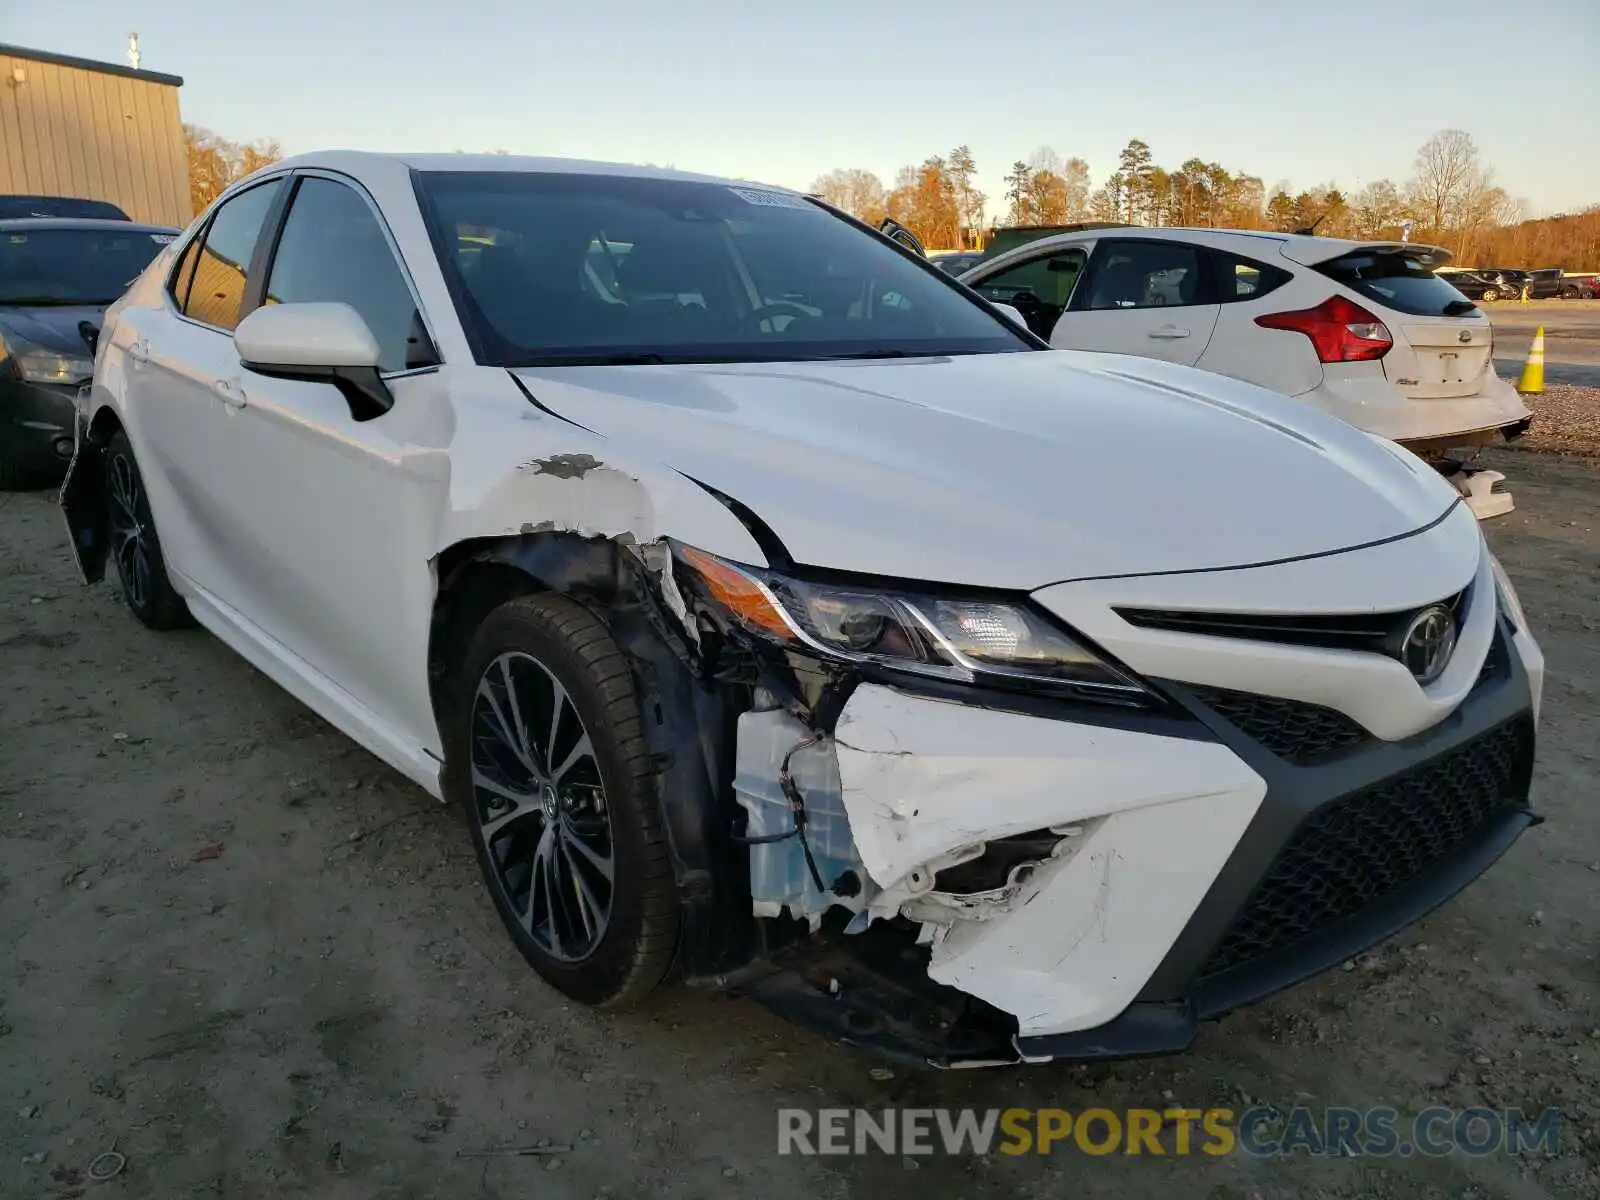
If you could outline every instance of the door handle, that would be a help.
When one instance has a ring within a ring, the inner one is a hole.
[[[222,401],[231,408],[237,409],[246,407],[247,400],[241,385],[237,379],[222,379],[214,382],[213,389]]]
[[[149,356],[149,346],[148,339],[140,338],[130,344],[128,353],[133,362],[140,364],[148,362]]]
[[[1147,336],[1151,338],[1171,340],[1185,338],[1191,335],[1189,329],[1168,325],[1149,330]]]

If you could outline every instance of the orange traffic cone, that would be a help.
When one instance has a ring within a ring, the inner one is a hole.
[[[1545,334],[1542,326],[1538,328],[1517,387],[1518,392],[1526,394],[1540,394],[1544,388],[1544,376]]]

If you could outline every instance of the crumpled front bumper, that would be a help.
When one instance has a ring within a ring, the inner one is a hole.
[[[1468,697],[1444,721],[1397,742],[1373,738],[1319,766],[1295,765],[1254,739],[1202,689],[1157,679],[1176,715],[1039,712],[978,706],[861,683],[847,702],[809,780],[835,793],[821,799],[824,876],[844,869],[864,875],[849,929],[822,926],[816,944],[827,949],[800,966],[804,982],[751,989],[789,1015],[865,1044],[945,1065],[1137,1056],[1182,1050],[1195,1038],[1198,1023],[1328,969],[1412,923],[1484,872],[1535,818],[1527,806],[1542,659],[1532,640],[1497,617],[1494,644]],[[964,1021],[962,1002],[989,1019],[987,1038],[968,1037],[948,1053],[932,1051],[912,1009],[924,1002],[942,1029]],[[1340,904],[1297,900],[1300,886],[1316,895],[1352,891]],[[824,899],[789,889],[793,916]],[[1026,863],[998,853],[1014,843],[1038,849]],[[874,973],[855,979],[847,966],[851,955]],[[892,986],[882,984],[887,958],[897,960]],[[908,976],[908,961],[923,973],[921,992]]]

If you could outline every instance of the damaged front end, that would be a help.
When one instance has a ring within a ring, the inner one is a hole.
[[[746,854],[752,954],[746,963],[702,975],[687,969],[689,981],[737,990],[802,1023],[895,1057],[947,1066],[1021,1061],[1020,1038],[1093,1029],[1122,1013],[1171,941],[1261,800],[1261,782],[1192,720],[1031,606],[1014,598],[754,569],[673,544],[673,588],[705,678],[746,687],[735,721],[729,842]],[[1141,1052],[1135,1042],[1082,1042],[1080,1057]],[[1165,887],[1174,904],[1152,901]]]

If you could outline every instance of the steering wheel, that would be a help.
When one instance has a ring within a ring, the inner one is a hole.
[[[756,307],[744,318],[745,322],[757,325],[776,316],[788,315],[794,318],[814,319],[816,314],[806,307],[791,301],[778,300],[766,302]],[[774,328],[771,332],[782,332]]]

